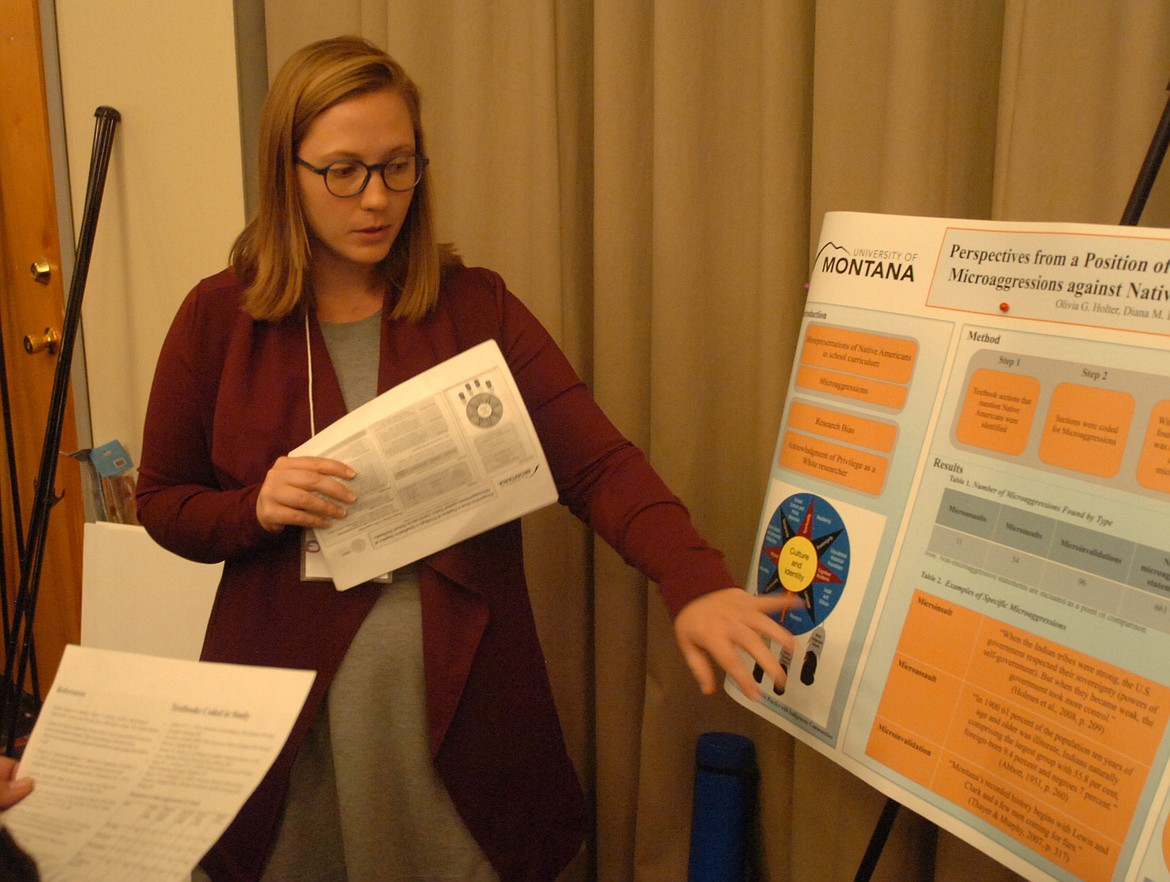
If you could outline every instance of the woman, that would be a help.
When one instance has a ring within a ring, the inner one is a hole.
[[[540,437],[562,501],[661,587],[684,655],[705,693],[715,691],[714,659],[750,695],[759,691],[739,654],[744,649],[781,683],[784,676],[761,636],[792,644],[773,618],[784,602],[745,594],[640,453],[606,419],[551,338],[495,273],[464,267],[451,249],[436,245],[418,91],[397,63],[364,40],[343,37],[312,44],[291,57],[273,82],[260,123],[260,207],[233,247],[231,268],[198,284],[181,307],[161,352],[147,414],[138,490],[139,518],[157,542],[191,559],[226,562],[204,642],[203,659],[313,669],[319,673],[301,717],[274,768],[202,865],[212,879],[552,880],[580,848],[586,808],[557,721],[524,581],[519,523],[506,524],[394,572],[392,581],[337,592],[329,582],[301,580],[302,532],[344,517],[354,471],[340,461],[285,455],[304,440],[377,394],[491,337],[499,343]]]

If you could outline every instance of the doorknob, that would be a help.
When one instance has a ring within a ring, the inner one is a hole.
[[[48,260],[44,258],[40,258],[30,265],[30,272],[34,281],[47,285],[51,277],[51,266]]]
[[[43,335],[26,335],[23,340],[24,350],[30,355],[45,351],[51,354],[56,354],[57,345],[60,340],[60,334],[52,327],[45,329]]]

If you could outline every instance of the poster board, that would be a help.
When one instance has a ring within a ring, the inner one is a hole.
[[[81,605],[81,646],[193,661],[199,658],[208,621],[223,567],[222,563],[205,564],[187,560],[159,546],[141,526],[106,522],[84,524],[83,587]]]
[[[734,699],[818,750],[882,792],[963,838],[1030,880],[1169,880],[1170,638],[1170,231],[1130,227],[1012,223],[837,213],[827,215],[813,265],[803,323],[746,585],[755,592],[790,591],[802,601],[783,621],[797,642],[782,691],[757,667],[764,698],[750,701],[729,679],[724,686]]]

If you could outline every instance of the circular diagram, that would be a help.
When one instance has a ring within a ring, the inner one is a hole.
[[[1170,821],[1163,826],[1162,837],[1162,857],[1167,866],[1170,867]]]
[[[813,494],[804,493],[791,495],[777,507],[767,526],[759,557],[756,591],[762,596],[779,591],[789,591],[800,600],[780,615],[780,622],[794,635],[804,634],[821,625],[832,612],[843,594],[849,570],[850,548],[848,532],[839,514],[829,502]]]
[[[469,421],[474,425],[481,428],[489,428],[496,425],[503,416],[503,406],[501,400],[492,393],[482,392],[471,397],[466,406],[466,411]]]

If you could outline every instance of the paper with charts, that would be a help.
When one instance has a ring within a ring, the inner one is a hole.
[[[755,592],[790,591],[801,600],[783,619],[796,641],[783,690],[756,667],[765,698],[754,703],[727,680],[729,694],[906,806],[962,837],[1031,880],[1170,880],[1168,775],[1170,700],[1170,231],[1132,227],[1008,223],[839,213],[827,215],[813,267],[801,334],[747,582]]]
[[[349,485],[358,497],[344,519],[336,519],[329,528],[315,530],[306,548],[304,578],[331,578],[340,591],[371,580],[446,547],[555,502],[558,494],[531,419],[497,343],[489,339],[398,385],[341,418],[293,451],[293,455],[316,455],[341,460],[358,473]]]

